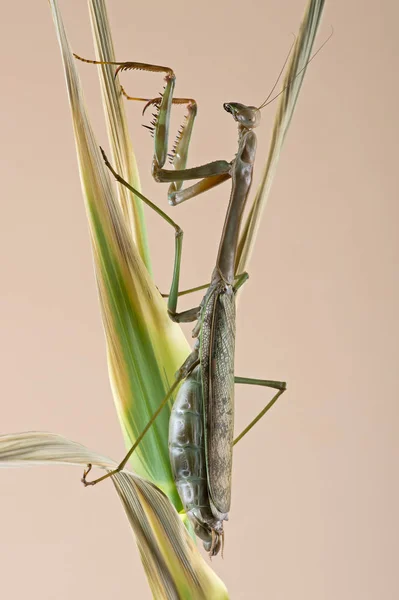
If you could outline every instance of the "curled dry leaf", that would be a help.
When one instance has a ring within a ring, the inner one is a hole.
[[[166,496],[154,484],[128,471],[123,471],[111,477],[133,530],[154,598],[162,600],[203,600],[211,598],[219,600],[229,598],[224,585],[200,555],[177,513]],[[19,466],[30,466],[44,464],[63,464],[84,466],[89,463],[107,470],[111,470],[116,467],[116,462],[90,450],[82,445],[55,434],[38,432],[28,432],[0,436],[0,467]]]

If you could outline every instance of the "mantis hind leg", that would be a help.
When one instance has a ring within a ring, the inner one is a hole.
[[[184,377],[181,376],[176,378],[174,382],[160,404],[158,408],[153,414],[148,423],[118,466],[114,469],[106,474],[92,481],[87,481],[86,477],[91,470],[92,466],[90,463],[85,470],[81,481],[85,487],[94,485],[120,472],[126,465],[130,457],[133,453],[162,410],[165,406],[181,381]]]
[[[129,459],[136,449],[149,429],[150,429],[153,424],[176,390],[179,385],[189,374],[195,367],[199,363],[198,358],[198,350],[194,349],[175,375],[175,380],[164,397],[156,411],[153,414],[147,424],[123,459],[117,467],[111,471],[109,471],[104,475],[92,481],[87,481],[87,476],[92,468],[91,464],[88,465],[83,474],[82,480],[81,480],[85,487],[94,485],[120,472],[126,465]]]
[[[253,385],[257,385],[267,387],[278,390],[277,392],[264,408],[260,412],[249,424],[234,440],[233,445],[237,444],[253,427],[268,411],[275,403],[282,394],[283,394],[287,387],[285,382],[270,380],[266,380],[249,378],[235,377],[235,383]]]

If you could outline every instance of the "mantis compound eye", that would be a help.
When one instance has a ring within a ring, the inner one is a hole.
[[[223,106],[226,111],[232,114],[234,120],[244,127],[248,129],[252,129],[256,127],[260,124],[260,120],[261,116],[260,110],[252,106],[248,106],[240,103],[234,102],[229,103],[225,103]]]

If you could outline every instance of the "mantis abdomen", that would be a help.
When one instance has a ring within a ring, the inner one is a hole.
[[[196,535],[202,539],[206,550],[212,550],[212,554],[217,554],[220,548],[223,531],[223,519],[215,518],[210,505],[206,467],[202,386],[201,375],[201,367],[197,366],[186,379],[181,386],[172,410],[169,426],[169,449],[171,466],[176,485],[185,510],[194,528]]]

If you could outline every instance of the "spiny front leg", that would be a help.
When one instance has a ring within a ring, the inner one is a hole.
[[[172,149],[167,155],[170,163],[175,171],[179,171],[186,168],[189,147],[190,143],[195,119],[197,112],[197,105],[195,100],[191,98],[172,98],[172,105],[187,105],[187,111],[179,128]],[[162,100],[162,96],[157,97],[149,100],[128,95],[121,85],[122,92],[126,99],[137,101],[146,101],[143,111],[143,115],[149,106],[153,106],[156,110],[152,115],[153,119],[150,126],[142,125],[150,131],[151,135],[155,138],[155,143],[157,146],[157,124],[161,108]],[[171,183],[168,194],[169,197],[177,193],[183,185],[183,181],[176,181]],[[162,167],[158,162],[155,154],[154,161],[158,168]]]
[[[179,128],[176,138],[171,151],[168,155],[169,160],[174,170],[178,171],[186,168],[188,156],[188,152],[192,134],[195,119],[197,112],[197,105],[195,99],[188,99],[184,102],[185,99],[173,99],[173,103],[180,104],[187,103],[187,110],[182,124]],[[176,181],[170,184],[168,195],[178,192],[181,188],[183,184],[183,181]]]
[[[154,162],[152,166],[152,174],[156,182],[166,182],[185,181],[197,179],[201,179],[221,175],[227,175],[231,178],[231,163],[224,160],[217,160],[197,167],[176,171],[159,168],[159,166]]]
[[[172,104],[187,104],[187,112],[180,127],[172,149],[168,156],[172,169],[165,169],[159,164],[155,154],[152,167],[152,175],[157,182],[170,182],[168,193],[168,200],[171,205],[175,205],[194,197],[222,183],[231,177],[231,164],[224,161],[217,161],[192,169],[186,169],[189,147],[195,119],[197,112],[197,105],[194,99],[182,98],[172,98]],[[155,137],[155,146],[157,146],[157,123],[161,113],[160,105],[163,99],[159,97],[147,102],[144,110],[152,104],[160,112],[153,114],[153,120],[148,128]],[[198,178],[202,180],[182,191],[184,181]]]
[[[230,164],[225,161],[218,161],[193,169],[186,169],[188,153],[194,122],[197,112],[197,105],[194,99],[188,98],[173,98],[175,76],[172,69],[162,66],[136,62],[119,62],[97,61],[85,59],[75,54],[76,58],[90,64],[107,65],[107,64],[116,65],[115,78],[120,71],[139,70],[165,73],[166,87],[161,95],[150,100],[141,97],[129,96],[121,85],[122,94],[128,99],[145,102],[144,112],[150,105],[154,107],[153,119],[150,126],[145,126],[153,133],[155,145],[152,172],[154,179],[159,182],[170,182],[168,198],[171,204],[176,204],[195,196],[230,178]],[[171,152],[167,154],[171,108],[171,104],[187,104],[187,113],[179,130]],[[200,182],[185,191],[180,191],[184,181],[190,179],[199,179],[212,177],[211,180]],[[169,170],[163,169],[167,156],[171,162],[173,169]]]
[[[160,103],[157,109],[158,113],[155,117],[154,125],[155,129],[155,144],[154,159],[161,169],[165,163],[167,158],[167,152],[170,114],[174,88],[175,84],[175,75],[172,69],[168,67],[138,62],[126,62],[98,61],[86,59],[74,54],[76,58],[86,63],[100,65],[115,65],[117,68],[115,72],[115,78],[121,71],[134,70],[138,70],[150,72],[160,72],[165,73],[165,80],[166,84],[162,94]],[[143,100],[141,97],[136,100]]]

